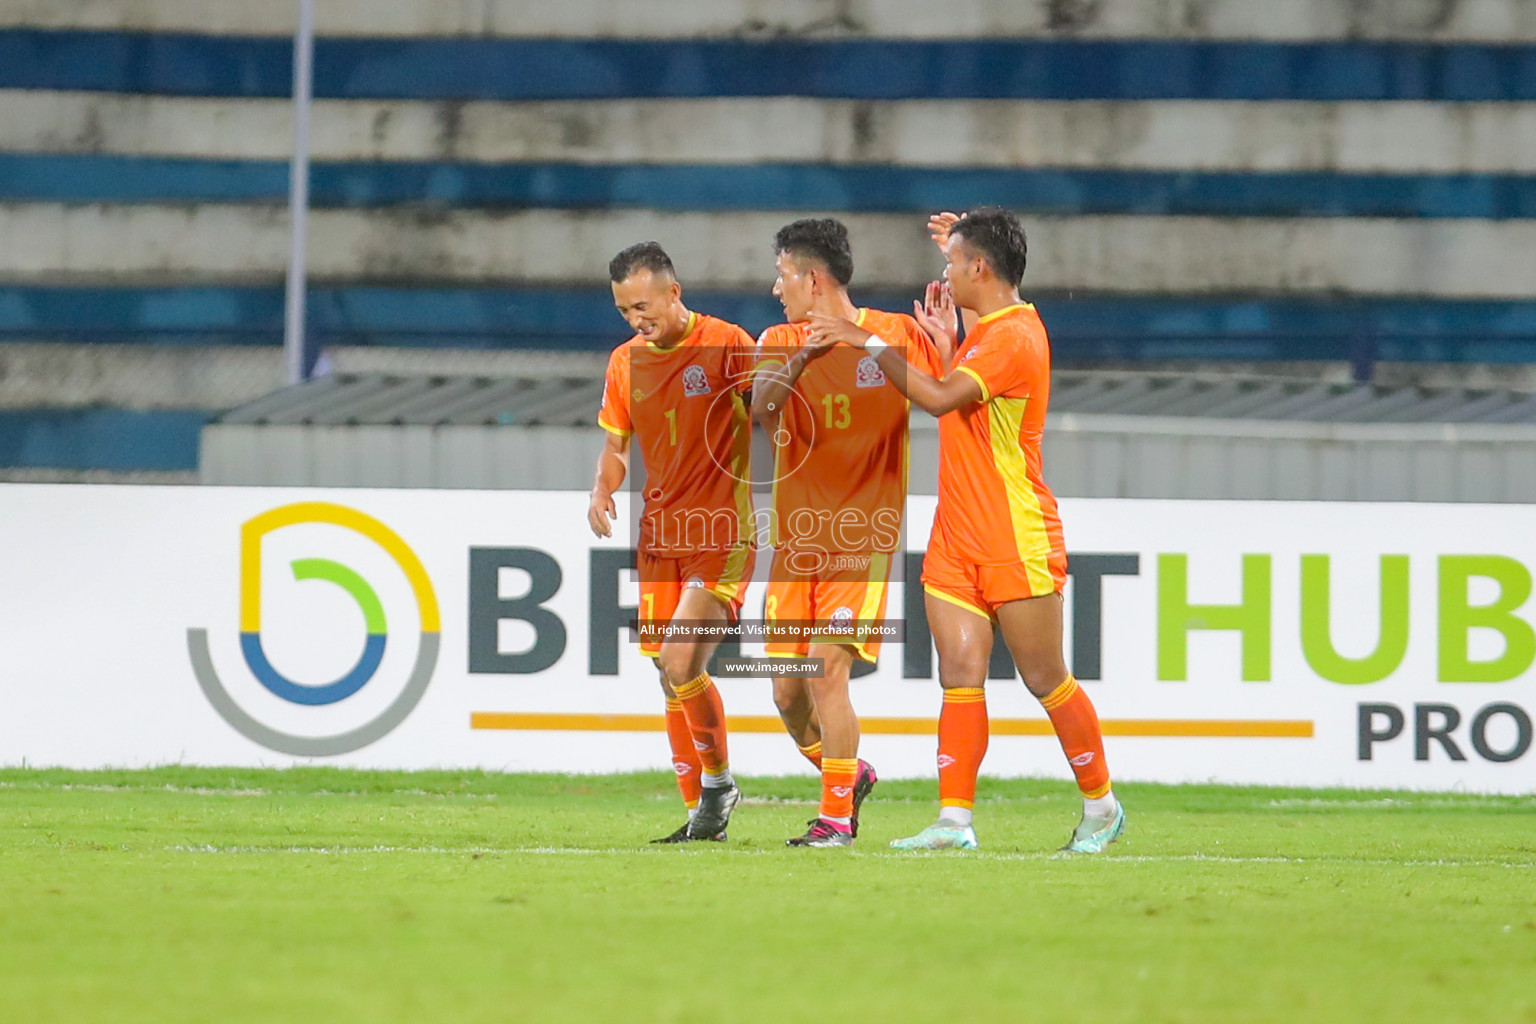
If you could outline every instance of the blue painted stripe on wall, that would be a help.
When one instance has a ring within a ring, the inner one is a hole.
[[[325,39],[316,40],[315,87],[317,97],[532,99],[789,95],[878,99],[917,98],[1415,100],[1536,100],[1536,46],[1370,42],[1279,43],[1140,40],[837,41],[422,39]],[[0,32],[0,87],[93,90],[221,96],[285,96],[291,88],[291,43],[283,39],[105,32],[10,30]]]
[[[197,469],[200,431],[212,414],[201,410],[135,411],[108,409],[32,409],[0,411],[0,466],[19,468],[95,469],[112,470],[181,471]]]
[[[1536,218],[1536,176],[1106,171],[1093,170],[900,167],[881,165],[694,165],[470,164],[398,162],[347,162],[313,164],[311,200],[316,207],[361,207],[424,202],[453,207],[610,208],[635,207],[674,210],[826,209],[859,212],[926,211],[994,203],[1037,214],[1163,214],[1167,215],[1452,218]],[[285,202],[288,165],[273,161],[228,161],[110,156],[0,154],[0,200],[71,202]]]
[[[1050,330],[1057,359],[1205,358],[1210,359],[1346,359],[1362,344],[1374,345],[1379,359],[1479,362],[1536,362],[1536,301],[1478,302],[1400,300],[1345,301],[1239,298],[1073,296],[1033,295]],[[319,287],[311,293],[310,320],[322,344],[495,348],[534,347],[605,351],[627,334],[604,289],[434,289]],[[281,288],[89,289],[10,286],[0,289],[0,339],[52,337],[62,341],[277,345],[282,335],[283,301]],[[782,319],[779,304],[767,293],[688,290],[691,306],[738,323],[755,333]],[[912,295],[855,290],[855,301],[886,309],[909,310]]]

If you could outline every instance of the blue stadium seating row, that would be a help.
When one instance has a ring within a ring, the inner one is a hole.
[[[842,41],[419,39],[324,39],[315,42],[315,90],[318,97],[529,99],[748,96],[790,95],[876,99],[929,98],[1364,100],[1512,101],[1536,99],[1536,47],[1477,44],[1437,45],[1383,42],[1221,42],[1148,40]],[[62,89],[217,96],[285,96],[291,90],[291,43],[285,39],[83,31],[0,30],[0,88]]]
[[[77,470],[190,471],[197,468],[199,435],[211,414],[204,410],[133,411],[116,409],[31,409],[0,411],[0,466],[19,468],[43,468]]]
[[[1072,297],[1035,294],[1059,362],[1116,359],[1347,359],[1360,357],[1362,344],[1374,359],[1504,363],[1536,362],[1536,300],[1488,302],[1167,297]],[[489,348],[528,345],[606,352],[626,334],[608,292],[601,288],[536,289],[502,288],[440,289],[317,286],[308,297],[311,325],[322,344],[402,345]],[[78,342],[276,345],[282,340],[283,292],[278,287],[95,288],[0,286],[0,339],[57,337]],[[768,293],[766,277],[762,292],[687,290],[692,307],[738,322],[755,334],[783,317],[780,306]],[[859,290],[855,282],[854,299],[883,309],[908,310],[913,295]]]
[[[312,165],[311,204],[320,207],[362,207],[406,203],[428,203],[454,207],[611,208],[634,207],[683,210],[822,209],[868,212],[964,209],[987,201],[1037,215],[1124,214],[1511,219],[1536,217],[1536,177],[1513,175],[1391,175],[1315,173],[1223,173],[987,168],[921,168],[880,165],[687,165],[481,164],[409,162],[325,162]],[[280,202],[288,196],[288,164],[280,161],[230,161],[111,156],[0,154],[0,201],[103,202]]]

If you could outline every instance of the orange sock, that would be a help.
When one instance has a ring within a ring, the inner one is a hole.
[[[1101,797],[1110,790],[1110,776],[1105,758],[1101,728],[1093,703],[1070,674],[1065,681],[1040,701],[1050,719],[1082,793],[1087,798]]]
[[[839,759],[835,758],[824,758],[821,765],[822,775],[822,787],[819,816],[847,824],[853,812],[853,793],[859,770],[858,758]]]
[[[809,746],[796,746],[800,753],[804,756],[819,770],[823,768],[822,745],[820,739]]]
[[[666,702],[666,729],[672,752],[672,762],[680,792],[687,808],[692,809],[697,805],[700,796],[702,764],[693,743],[681,702],[669,698]]]
[[[685,713],[693,746],[697,752],[704,772],[714,776],[728,770],[728,755],[726,721],[722,700],[710,676],[705,672],[673,690]]]
[[[970,688],[947,688],[943,690],[943,701],[938,726],[938,766],[940,807],[959,807],[969,809],[973,806],[979,769],[988,747],[989,729],[984,687]]]

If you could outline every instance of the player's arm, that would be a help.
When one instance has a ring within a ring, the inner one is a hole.
[[[782,411],[795,384],[808,362],[805,349],[800,348],[787,358],[776,355],[765,358],[760,355],[753,379],[752,394],[752,413],[755,420],[770,432],[777,430]]]
[[[883,343],[876,357],[887,378],[915,405],[934,416],[942,416],[970,402],[981,401],[985,397],[980,382],[968,372],[956,371],[938,379],[910,365],[899,348]],[[812,312],[806,349],[822,352],[840,342],[863,350],[875,336],[845,319]]]
[[[598,456],[588,516],[589,524],[595,535],[602,537],[612,537],[611,523],[618,517],[612,496],[622,484],[627,474],[629,452],[633,427],[629,406],[630,383],[627,350],[620,346],[610,357],[597,422],[605,430],[605,444]]]
[[[589,524],[596,535],[602,537],[612,537],[611,522],[617,519],[617,510],[612,496],[623,483],[627,473],[630,444],[630,434],[611,430],[605,431],[605,444],[598,457],[593,488],[589,508]]]
[[[756,353],[751,396],[751,409],[754,419],[769,432],[777,430],[785,405],[799,378],[808,364],[825,352],[826,348],[814,350],[798,345],[786,356],[783,348],[767,343],[771,329],[760,338]]]

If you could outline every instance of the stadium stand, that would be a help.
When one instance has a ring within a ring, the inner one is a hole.
[[[694,305],[760,330],[780,315],[767,290],[767,238],[798,214],[831,211],[848,219],[860,259],[855,297],[897,309],[938,269],[923,238],[922,213],[994,201],[1017,208],[1032,231],[1028,289],[1051,328],[1058,366],[1161,369],[1222,361],[1331,379],[1522,389],[1536,353],[1536,5],[1526,0],[1338,4],[1321,0],[1050,3],[956,0],[939,21],[928,3],[695,0],[646,8],[589,0],[542,6],[500,0],[331,2],[321,4],[316,57],[310,326],[339,367],[360,350],[451,353],[529,351],[604,352],[623,334],[602,277],[608,255],[640,237],[656,237],[674,254]],[[0,0],[0,312],[0,462],[8,479],[132,473],[136,479],[194,479],[201,424],[279,384],[292,18],[288,5]]]
[[[1240,377],[1211,370],[1177,373],[1058,370],[1054,375],[1051,421],[1043,446],[1055,493],[1064,497],[1175,498],[1479,502],[1536,502],[1536,395],[1528,391],[1310,381],[1284,377]],[[398,374],[354,357],[349,368],[272,394],[222,415],[202,432],[201,475],[212,484],[543,489],[586,489],[600,433],[590,420],[602,388],[601,368],[574,354],[533,363],[512,361],[499,376]],[[912,421],[909,487],[914,494],[936,494],[938,458],[936,420],[918,415]]]

